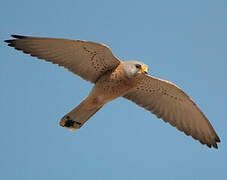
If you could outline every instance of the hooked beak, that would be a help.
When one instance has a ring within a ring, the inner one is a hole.
[[[148,67],[146,66],[142,66],[141,71],[142,72],[146,73],[147,75],[148,71]]]

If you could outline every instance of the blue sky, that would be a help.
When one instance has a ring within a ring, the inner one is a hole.
[[[84,0],[54,1],[38,0],[40,1],[21,0],[19,1],[2,1],[0,8],[0,20],[1,24],[0,39],[1,48],[0,75],[0,112],[1,116],[0,137],[1,150],[0,161],[0,178],[5,180],[18,179],[28,180],[53,179],[77,179],[84,180],[95,179],[102,180],[149,179],[153,178],[158,179],[224,179],[227,175],[227,145],[225,141],[227,137],[227,98],[226,94],[227,90],[226,76],[227,58],[226,44],[227,40],[227,1],[196,0],[186,1],[179,0],[141,1],[126,0],[122,1],[110,1],[102,0],[90,1]],[[123,98],[118,99],[102,108],[80,131],[72,132],[58,126],[59,119],[77,105],[85,98],[93,86],[64,69],[52,64],[41,61],[7,47],[3,40],[10,38],[10,34],[56,37],[94,41],[109,45],[116,56],[123,60],[139,60],[149,65],[150,74],[174,82],[186,92],[199,106],[211,122],[222,140],[218,150],[210,149],[185,135],[148,112]]]

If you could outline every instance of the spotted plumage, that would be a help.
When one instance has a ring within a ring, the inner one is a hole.
[[[66,68],[70,71],[88,81],[94,83],[94,87],[88,96],[76,107],[70,112],[65,115],[60,121],[60,125],[71,130],[76,130],[80,128],[103,106],[108,102],[113,100],[119,97],[123,97],[134,102],[138,105],[144,108],[170,124],[186,134],[192,136],[193,138],[210,147],[218,148],[217,144],[220,140],[212,126],[206,117],[193,101],[178,87],[171,82],[153,77],[147,74],[148,67],[143,62],[135,61],[121,61],[115,57],[108,46],[93,42],[77,40],[35,37],[12,35],[15,39],[5,41],[8,45],[38,58],[57,64]]]

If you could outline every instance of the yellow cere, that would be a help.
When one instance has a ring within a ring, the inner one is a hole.
[[[142,68],[142,72],[148,72],[148,67],[147,66],[143,66]]]

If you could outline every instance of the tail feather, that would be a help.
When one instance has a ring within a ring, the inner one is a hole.
[[[86,106],[85,100],[82,102],[70,112],[68,113],[62,118],[60,122],[59,121],[60,126],[65,127],[73,131],[74,131],[82,127],[84,123],[86,123],[98,110],[102,108],[102,106],[96,106],[88,109]]]

